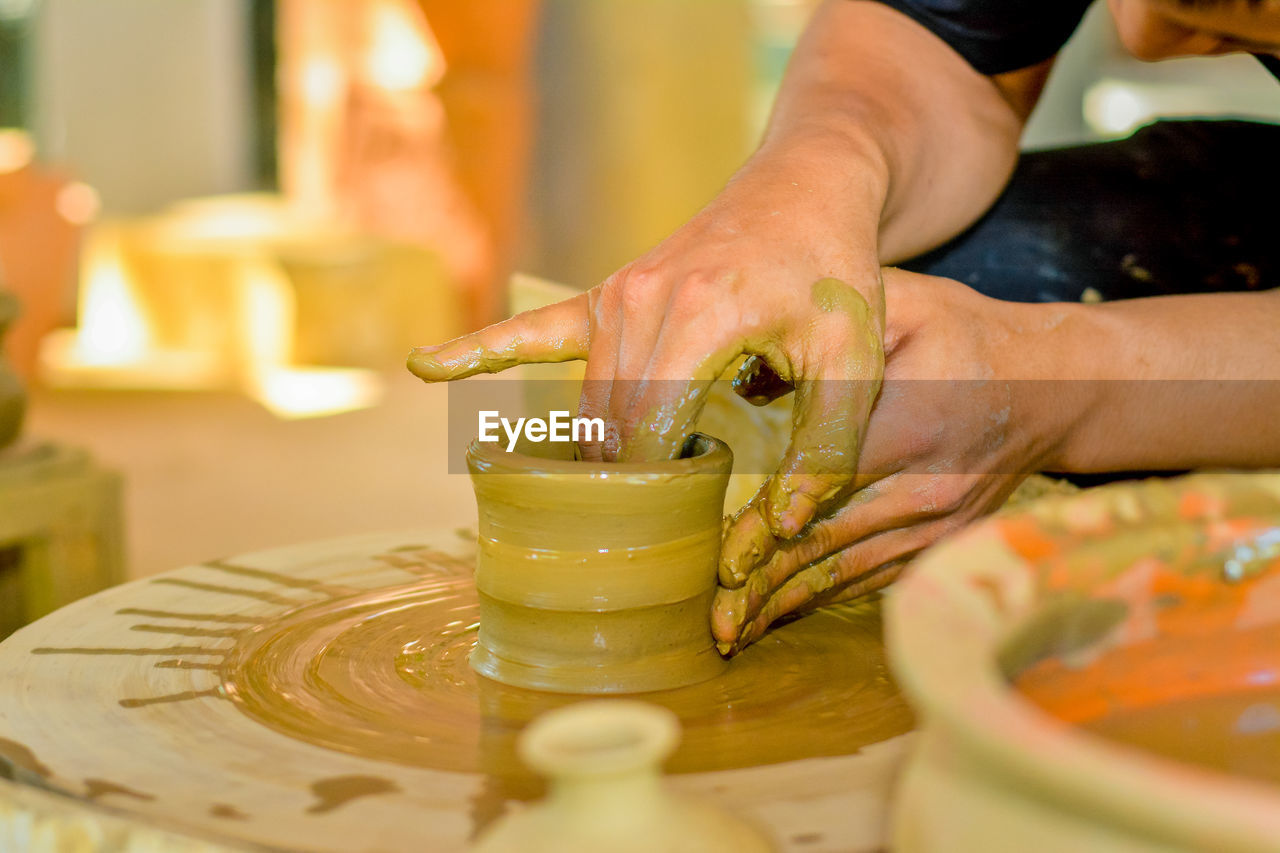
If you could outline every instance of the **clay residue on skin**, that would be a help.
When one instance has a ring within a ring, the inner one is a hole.
[[[390,793],[399,793],[402,789],[395,782],[380,777],[360,775],[345,775],[316,780],[310,787],[317,801],[306,810],[309,814],[322,814],[330,812],[359,798]]]
[[[792,447],[777,476],[769,484],[766,519],[773,534],[787,539],[799,531],[800,519],[809,517],[815,507],[832,499],[847,482],[856,464],[865,437],[866,421],[850,422],[849,411],[869,412],[882,384],[884,364],[882,333],[872,309],[860,292],[836,278],[823,278],[811,286],[811,302],[825,315],[842,315],[846,338],[843,342],[847,361],[840,369],[825,376],[796,380],[796,397]],[[838,394],[819,387],[822,382],[839,382]],[[824,389],[822,403],[815,404]]]

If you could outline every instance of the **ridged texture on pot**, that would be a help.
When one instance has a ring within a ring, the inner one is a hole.
[[[598,464],[552,460],[506,452],[492,444],[473,443],[467,455],[479,511],[479,551],[475,578],[482,605],[479,642],[471,665],[481,674],[509,684],[562,692],[603,693],[644,692],[695,683],[722,672],[725,664],[714,648],[709,625],[710,600],[715,588],[724,494],[733,460],[727,446],[715,439],[699,436],[692,457],[655,463]]]

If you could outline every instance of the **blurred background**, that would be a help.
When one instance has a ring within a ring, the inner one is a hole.
[[[469,524],[474,512],[466,478],[445,475],[443,389],[421,385],[402,369],[408,347],[443,340],[504,315],[515,269],[585,289],[655,243],[709,200],[754,147],[791,49],[814,4],[808,0],[181,0],[0,0],[0,289],[17,298],[0,302],[9,368],[0,378],[0,445],[17,422],[15,376],[27,391],[25,427],[0,453],[0,631],[98,586],[205,559],[286,543],[390,528]],[[1158,115],[1228,115],[1280,120],[1280,87],[1249,57],[1142,64],[1123,56],[1104,7],[1098,3],[1063,55],[1023,140],[1029,149],[1123,136]]]

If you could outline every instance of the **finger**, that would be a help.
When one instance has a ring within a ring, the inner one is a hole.
[[[845,285],[838,303],[810,333],[805,361],[820,364],[814,378],[796,384],[791,442],[778,471],[769,481],[767,519],[773,533],[783,539],[796,535],[818,510],[853,479],[868,418],[882,379],[884,363],[882,340],[865,299],[852,288]]]
[[[715,348],[714,339],[704,322],[695,321],[681,326],[667,325],[661,332],[654,358],[646,369],[646,378],[639,383],[621,421],[621,445],[619,459],[642,460],[672,459],[678,456],[704,406],[712,384],[742,352],[742,344],[735,342]]]
[[[584,293],[564,301],[522,313],[478,331],[439,345],[412,349],[407,360],[407,368],[424,381],[435,382],[454,380],[482,373],[496,373],[520,364],[563,362],[587,357],[590,339],[590,325],[588,313],[588,294]]]
[[[720,584],[729,589],[739,588],[745,583],[751,571],[768,561],[773,556],[779,542],[770,528],[766,517],[767,495],[767,482],[754,496],[727,521],[722,536],[718,573]]]
[[[752,355],[742,365],[732,382],[732,388],[739,396],[756,406],[763,406],[793,391],[795,385],[783,379],[762,357]]]
[[[839,510],[812,523],[800,537],[779,543],[767,561],[762,561],[750,574],[743,586],[747,588],[746,614],[749,618],[758,610],[759,606],[800,571],[857,543],[890,530],[915,526],[943,514],[944,509],[924,502],[913,486],[919,478],[912,475],[898,474],[861,489],[850,496]]]
[[[712,621],[718,643],[727,644],[734,650],[739,650],[762,635],[769,625],[779,618],[802,608],[818,599],[834,598],[838,595],[851,597],[881,588],[887,580],[878,576],[884,564],[909,558],[924,548],[930,542],[928,530],[933,525],[929,523],[889,531],[870,537],[856,545],[818,561],[792,576],[771,595],[755,613],[739,610],[739,618],[745,615],[738,630],[730,631],[726,625]]]
[[[631,402],[643,391],[645,373],[652,357],[668,314],[667,307],[670,290],[656,274],[642,269],[633,268],[618,278],[622,331],[612,386],[609,396],[608,421],[622,425],[628,416]],[[614,446],[608,449],[616,456],[619,448]]]
[[[875,569],[857,582],[820,594],[788,615],[802,615],[823,607],[847,602],[866,597],[883,589],[897,580],[919,552],[913,552]]]
[[[828,503],[843,502],[839,508],[827,516],[811,520],[808,528],[798,537],[783,539],[775,535],[769,524],[767,507],[769,483],[765,483],[747,504],[725,523],[719,562],[719,581],[722,586],[733,589],[743,586],[752,575],[773,561],[781,548],[795,559],[792,563],[780,565],[779,569],[786,572],[776,583],[781,583],[793,572],[807,564],[866,536],[914,520],[916,501],[911,494],[895,489],[901,477],[899,472],[878,469],[865,478],[861,473]]]
[[[812,592],[811,585],[825,583],[832,569],[817,564],[794,578],[792,583],[780,590],[761,613],[742,631],[731,650],[736,653],[757,640],[778,620],[789,615],[806,613],[824,606],[860,598],[883,589],[895,580],[918,551],[903,555],[868,571],[853,580],[817,593]]]
[[[617,444],[617,425],[608,419],[610,398],[623,328],[623,321],[618,290],[611,279],[591,291],[588,311],[590,326],[587,358],[579,400],[579,416],[585,418],[602,418],[605,422],[603,441],[585,441],[578,443],[583,460],[599,462],[614,455],[608,450]]]
[[[743,581],[729,588],[735,595],[722,595],[718,601],[717,631],[724,636],[735,635],[742,626],[755,618],[765,604],[798,574],[819,563],[886,532],[916,526],[939,515],[936,509],[921,507],[918,494],[902,479],[905,475],[895,475],[855,492],[838,512],[815,523],[798,539],[777,543],[767,555],[761,558]]]

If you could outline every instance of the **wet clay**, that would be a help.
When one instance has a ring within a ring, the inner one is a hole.
[[[580,701],[582,697],[516,688],[477,675],[466,661],[476,643],[480,608],[467,561],[427,560],[420,583],[301,608],[243,636],[222,664],[222,690],[244,714],[286,735],[339,751],[400,764],[458,772],[480,772],[500,780],[506,795],[528,797],[540,790],[537,781],[515,756],[515,737],[528,722],[542,712]],[[724,673],[695,685],[643,695],[644,700],[673,710],[681,721],[685,736],[666,769],[678,773],[733,769],[821,756],[847,755],[910,730],[914,720],[889,675],[882,648],[879,601],[831,607],[780,627],[725,665]]]
[[[1123,744],[1218,771],[1280,785],[1280,691],[1273,688],[1194,698],[1111,715],[1083,725],[1082,729]]]
[[[694,435],[686,458],[654,463],[590,463],[505,452],[495,444],[472,443],[467,456],[479,513],[479,544],[475,580],[480,606],[479,640],[471,659],[472,667],[489,678],[524,687],[574,693],[622,693],[666,689],[703,681],[724,671],[725,663],[714,647],[709,618],[716,583],[722,507],[733,459],[726,445],[716,439]]]
[[[920,557],[891,599],[888,639],[896,670],[912,696],[928,708],[921,741],[897,791],[893,839],[900,850],[983,849],[993,846],[1049,850],[1272,849],[1280,835],[1280,689],[1280,474],[1203,474],[1100,487],[1071,497],[1051,497],[972,525]]]
[[[1120,533],[1111,538],[1118,561],[1114,576],[1095,576],[1095,596],[1060,592],[1006,644],[1005,670],[1014,673],[1018,690],[1051,715],[1106,738],[1170,758],[1237,775],[1280,784],[1280,692],[1273,686],[1280,675],[1280,528],[1274,518],[1242,515],[1205,532],[1189,528]],[[1082,545],[1073,550],[1076,574],[1101,561]]]

